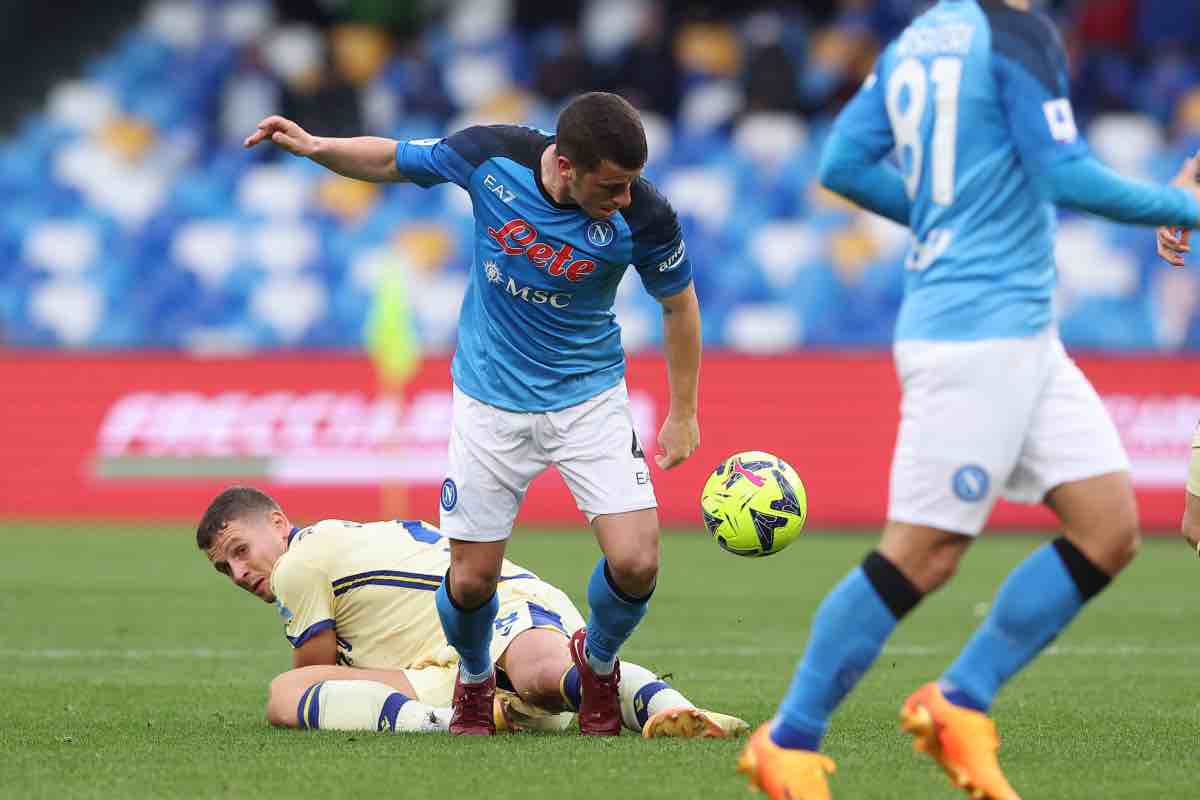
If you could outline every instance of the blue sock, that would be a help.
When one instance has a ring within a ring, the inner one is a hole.
[[[782,747],[817,750],[833,711],[873,663],[901,616],[913,607],[920,598],[916,592],[890,563],[873,554],[864,565],[855,569],[826,596],[816,611],[808,644],[771,728],[771,740]],[[903,586],[900,592],[909,594],[898,613],[883,599],[865,570],[871,563],[872,558],[886,565],[877,569],[888,569]]]
[[[1066,627],[1082,608],[1085,597],[1074,569],[1083,556],[1072,547],[1076,565],[1065,564],[1059,541],[1039,548],[1011,572],[999,590],[989,615],[939,681],[949,701],[978,711],[987,711],[1000,688],[1032,659]],[[1107,577],[1084,560],[1080,570],[1100,575],[1092,580],[1099,584],[1097,591],[1107,583]]]
[[[606,559],[602,557],[598,562],[589,580],[587,595],[590,611],[586,637],[586,647],[590,660],[611,666],[620,647],[629,637],[646,612],[649,597],[637,598],[628,596],[615,586],[608,569]]]
[[[448,581],[443,580],[436,593],[436,603],[442,626],[448,642],[459,654],[461,662],[461,671],[480,680],[484,679],[492,670],[490,651],[494,622],[499,608],[498,596],[495,592],[481,607],[467,611],[458,606],[447,590]]]

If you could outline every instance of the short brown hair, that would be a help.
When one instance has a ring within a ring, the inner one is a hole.
[[[204,514],[197,529],[196,538],[199,549],[206,551],[210,549],[215,540],[229,523],[254,514],[264,514],[281,509],[277,502],[267,494],[255,488],[247,486],[233,486],[223,491],[213,500]]]
[[[619,95],[605,92],[590,92],[573,99],[558,116],[556,142],[558,152],[586,171],[595,168],[606,159],[626,170],[639,170],[646,164],[648,151],[644,129],[638,113],[631,104]]]

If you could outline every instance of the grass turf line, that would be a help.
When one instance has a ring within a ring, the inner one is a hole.
[[[477,791],[492,799],[539,797],[608,798],[744,797],[744,784],[732,767],[741,742],[610,740],[528,735],[464,741],[445,737],[272,730],[262,719],[266,683],[291,663],[274,609],[237,590],[208,566],[187,529],[160,530],[0,524],[0,659],[0,794],[13,798],[331,796],[386,792],[390,797],[458,796]],[[1192,688],[1200,647],[1186,615],[1197,581],[1196,565],[1176,541],[1149,541],[1131,569],[1092,605],[1051,651],[1003,692],[994,711],[1004,740],[1001,756],[1012,781],[1025,796],[1061,799],[1191,796],[1196,783],[1191,765],[1200,713]],[[783,554],[766,560],[735,559],[698,534],[664,536],[664,571],[649,615],[622,655],[664,673],[696,703],[758,722],[772,714],[801,650],[812,611],[823,595],[874,543],[866,536],[809,534]],[[930,599],[900,626],[878,663],[836,716],[826,747],[839,763],[834,797],[888,800],[899,797],[959,798],[932,764],[914,757],[894,724],[897,707],[907,692],[945,667],[974,628],[1004,574],[1037,544],[1031,537],[992,537],[975,546],[949,589]],[[586,581],[598,552],[590,536],[523,532],[512,541],[511,558],[566,589],[582,609]]]

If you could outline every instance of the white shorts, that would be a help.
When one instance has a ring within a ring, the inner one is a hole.
[[[901,419],[891,470],[889,519],[971,535],[979,534],[998,496],[1023,503],[1039,503],[1057,485],[1130,468],[1115,426],[1094,389],[1066,353],[1053,327],[1035,337],[961,342],[905,341],[895,344],[894,355],[902,389]]]
[[[476,400],[454,387],[448,474],[441,491],[440,530],[448,538],[473,541],[497,541],[509,538],[518,508],[532,480],[552,464],[557,467],[580,509],[590,521],[597,516],[657,507],[649,470],[633,426],[626,386],[623,382],[579,404],[555,412],[521,413],[503,410]]]

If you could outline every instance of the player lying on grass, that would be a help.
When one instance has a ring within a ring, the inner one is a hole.
[[[215,568],[245,590],[278,607],[293,651],[294,668],[271,682],[266,713],[271,724],[288,727],[351,730],[421,731],[447,730],[458,667],[456,653],[445,640],[434,597],[450,563],[450,546],[437,530],[426,523],[402,520],[368,523],[326,520],[298,530],[271,497],[251,487],[233,487],[222,492],[210,505],[197,528],[197,542]],[[523,568],[505,559],[499,585],[499,608],[490,650],[504,691],[498,692],[495,705],[496,726],[505,729],[563,730],[570,724],[580,701],[580,677],[568,648],[569,636],[586,625],[567,595]],[[619,701],[623,725],[646,736],[732,736],[748,729],[744,720],[696,708],[685,697],[641,666],[623,662]]]

